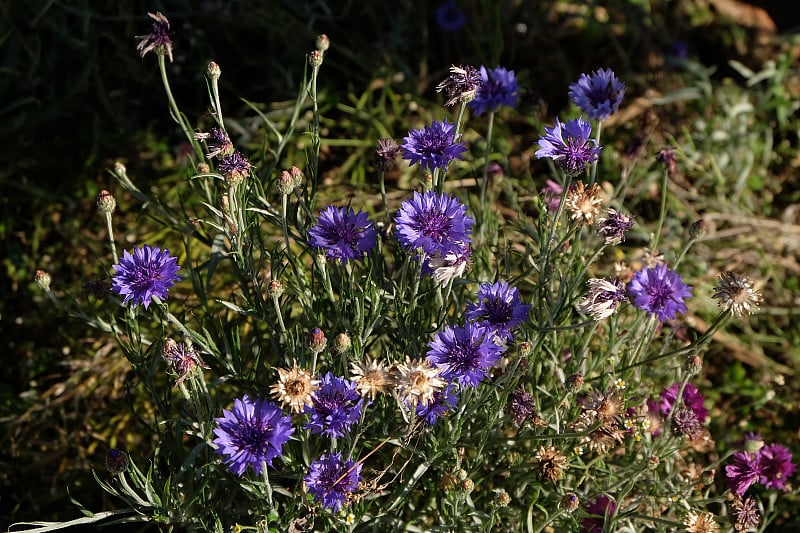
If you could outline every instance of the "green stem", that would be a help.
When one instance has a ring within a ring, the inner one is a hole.
[[[486,204],[486,195],[488,184],[488,171],[489,157],[491,149],[491,144],[493,131],[494,118],[495,114],[492,110],[489,115],[489,120],[487,128],[487,133],[486,146],[484,156],[483,180],[481,186],[480,200],[482,221],[486,218],[484,217]]]
[[[198,159],[204,161],[204,154],[199,143],[195,138],[193,132],[185,118],[178,108],[176,101],[172,93],[166,71],[165,55],[158,54],[159,69],[161,74],[162,81],[168,100],[171,114],[174,120],[178,123],[187,139],[192,146]]]
[[[668,173],[664,171],[662,179],[660,213],[657,228],[651,246],[651,252],[656,255],[665,218],[667,205],[667,183]]]
[[[114,264],[118,264],[119,261],[116,248],[111,213],[107,212],[105,214],[104,212],[108,232],[108,236],[109,242],[113,257]]]
[[[592,163],[590,172],[589,187],[596,182],[597,167],[599,162],[599,158]],[[596,141],[596,145],[600,147],[600,140],[602,128],[602,121],[598,121],[597,126],[597,130],[595,139]]]

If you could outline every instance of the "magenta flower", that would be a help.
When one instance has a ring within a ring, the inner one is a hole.
[[[732,457],[732,463],[725,466],[725,472],[728,486],[735,495],[742,496],[751,485],[758,482],[763,473],[763,468],[760,455],[747,452],[735,452]]]
[[[134,308],[141,303],[147,310],[154,296],[164,301],[167,297],[169,288],[181,278],[176,274],[180,267],[177,263],[177,258],[172,256],[168,249],[161,250],[158,246],[154,248],[144,244],[141,248],[135,247],[132,254],[125,250],[123,255],[118,264],[112,265],[116,272],[113,276],[111,290],[124,297],[123,303],[131,301]]]
[[[589,502],[584,508],[586,512],[592,516],[584,518],[581,522],[581,533],[601,533],[605,531],[606,519],[610,519],[614,516],[616,509],[616,503],[603,493],[593,501]]]
[[[707,416],[708,412],[704,405],[704,395],[700,393],[696,386],[691,383],[685,383],[681,397],[681,403],[694,412],[696,417],[699,422],[704,422]],[[659,411],[665,419],[674,409],[682,383],[676,383],[661,391],[661,400],[659,404]]]
[[[757,455],[759,456],[761,469],[759,478],[759,482],[768,489],[788,490],[787,479],[793,475],[798,468],[792,461],[792,455],[788,448],[779,444],[771,444],[763,447],[758,451]]]

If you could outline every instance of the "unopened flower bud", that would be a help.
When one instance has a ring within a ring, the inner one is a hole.
[[[532,344],[527,341],[522,341],[518,346],[518,352],[520,357],[526,360],[531,353],[532,349]]]
[[[698,374],[702,370],[703,364],[702,358],[699,355],[693,354],[688,356],[685,363],[685,367],[686,371],[694,375]]]
[[[114,164],[114,172],[117,176],[125,178],[126,176],[127,171],[125,166],[122,162],[118,161],[117,160]]]
[[[34,280],[39,288],[44,292],[50,292],[51,288],[50,287],[51,279],[50,275],[46,272],[42,270],[37,270],[35,273]]]
[[[294,180],[289,172],[284,170],[280,174],[277,181],[276,187],[280,194],[285,195],[289,195],[293,190],[295,186],[294,184]]]
[[[468,478],[466,479],[465,479],[461,482],[460,487],[463,492],[469,493],[473,491],[474,489],[474,481]]]
[[[128,468],[129,462],[129,455],[124,451],[116,449],[111,449],[106,456],[106,468],[113,477],[123,472]]]
[[[101,190],[97,197],[97,208],[99,212],[104,214],[108,214],[112,213],[115,209],[117,204],[115,199],[109,191],[105,190]]]
[[[202,162],[197,165],[197,169],[199,174],[208,174],[211,170],[209,165],[204,162]]]
[[[221,73],[221,69],[219,65],[214,61],[210,61],[207,66],[207,74],[209,78],[216,79],[220,77]]]
[[[572,392],[576,391],[582,387],[584,383],[584,377],[581,373],[577,373],[569,375],[566,379],[565,385],[568,391]]]
[[[327,339],[323,331],[319,328],[315,327],[309,334],[307,340],[307,346],[312,353],[317,354],[323,351],[327,345]]]
[[[648,458],[648,467],[650,470],[654,470],[658,467],[660,463],[660,459],[658,456],[654,455]]]
[[[292,178],[294,183],[294,187],[300,187],[303,183],[304,178],[304,174],[302,170],[295,166],[293,166],[289,169],[289,173]]]
[[[323,52],[318,50],[314,50],[308,54],[308,58],[309,64],[313,67],[318,67],[322,65],[323,59]]]
[[[765,443],[763,439],[760,434],[756,433],[750,433],[746,436],[743,447],[746,452],[752,453],[756,453],[762,449]]]
[[[344,354],[350,351],[352,347],[352,341],[350,336],[347,333],[343,332],[337,335],[334,339],[332,345],[332,351],[337,354]]]
[[[271,280],[269,283],[267,293],[272,298],[279,298],[283,294],[284,290],[282,283],[278,280]]]
[[[573,512],[578,508],[580,501],[577,495],[573,493],[566,493],[562,498],[560,504],[561,509],[569,513]]]
[[[699,219],[693,223],[690,227],[689,232],[690,236],[693,240],[697,240],[701,239],[705,237],[708,231],[708,224],[704,219]]]
[[[318,51],[324,52],[328,50],[330,46],[330,40],[326,34],[319,34],[316,39],[316,47]]]
[[[666,167],[668,174],[670,178],[674,178],[677,168],[676,160],[674,152],[671,147],[666,147],[661,150],[656,157],[656,160],[661,163]]]

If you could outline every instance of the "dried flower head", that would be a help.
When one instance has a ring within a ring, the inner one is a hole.
[[[429,256],[427,263],[423,264],[422,274],[427,275],[431,275],[441,287],[445,287],[455,279],[462,277],[464,273],[471,263],[472,249],[470,243],[457,243],[452,249],[446,250],[438,250]]]
[[[725,311],[730,310],[732,315],[737,317],[748,315],[759,307],[763,299],[762,295],[756,290],[750,281],[747,276],[728,271],[721,274],[719,278],[719,283],[712,296]]]
[[[509,412],[514,423],[519,426],[533,414],[535,406],[535,400],[533,396],[521,388],[517,388],[510,394],[508,405]]]
[[[736,496],[731,505],[732,511],[730,515],[731,520],[736,531],[745,531],[756,528],[760,525],[761,517],[756,501],[749,497],[744,499]]]
[[[608,208],[605,217],[600,220],[597,228],[597,232],[604,240],[606,244],[617,244],[624,241],[626,232],[631,229],[634,223],[632,218],[624,213],[618,211],[613,208]]]
[[[396,165],[396,160],[397,156],[400,152],[400,147],[392,138],[378,139],[378,148],[374,154],[373,163],[378,170],[385,172],[393,169]]]
[[[596,411],[592,410],[588,410],[583,412],[571,426],[574,431],[583,433],[589,431],[587,435],[582,436],[580,441],[582,445],[586,445],[591,450],[600,454],[606,454],[613,447],[623,442],[624,438],[624,432],[620,429],[618,421],[614,419],[602,419],[598,417]]]
[[[573,493],[566,493],[562,498],[560,502],[559,507],[567,513],[571,513],[577,509],[580,505],[580,501],[577,495]]]
[[[178,376],[177,385],[183,382],[190,373],[196,368],[208,368],[203,361],[197,351],[191,343],[185,342],[180,344],[171,338],[167,338],[163,346],[162,355],[172,372]]]
[[[214,127],[208,132],[195,133],[194,137],[198,140],[203,140],[206,144],[208,150],[207,157],[209,159],[216,157],[225,157],[233,154],[235,150],[233,144],[225,130],[219,127]]]
[[[153,20],[151,33],[143,36],[137,36],[138,41],[137,48],[141,57],[152,51],[159,55],[167,55],[171,63],[173,60],[171,34],[169,21],[161,12],[151,13],[148,12],[148,16]]]
[[[548,481],[554,484],[560,479],[567,464],[567,458],[562,454],[553,446],[547,448],[540,446],[536,456],[538,462],[539,472],[539,478],[543,481]]]
[[[579,223],[590,225],[594,223],[596,217],[600,212],[603,201],[600,195],[601,190],[597,182],[587,189],[583,182],[578,181],[570,190],[567,194],[565,200],[567,209],[570,213],[570,218],[579,221]]]
[[[586,397],[583,408],[588,411],[594,411],[598,419],[603,420],[619,420],[623,412],[623,407],[621,399],[616,391],[604,393],[595,389]]]
[[[589,288],[585,296],[580,302],[578,306],[579,310],[583,313],[591,315],[594,320],[602,320],[612,315],[620,303],[627,301],[627,296],[624,283],[617,279],[590,278],[587,283]]]
[[[107,470],[108,470],[111,476],[115,476],[127,470],[130,462],[128,453],[122,450],[114,449],[113,448],[107,453],[105,462]]]
[[[232,153],[221,157],[218,164],[218,168],[220,172],[225,178],[227,183],[232,186],[240,183],[250,176],[250,172],[251,166],[248,160],[237,150]]]
[[[713,514],[707,512],[699,514],[693,511],[690,511],[684,521],[684,525],[686,526],[686,533],[715,533],[719,531],[719,527],[714,518]]]
[[[311,373],[304,369],[299,368],[295,360],[292,368],[288,369],[278,368],[279,380],[270,390],[272,397],[281,402],[282,407],[289,406],[292,412],[297,413],[302,413],[306,405],[312,405],[312,395],[319,387],[319,380],[313,379]]]
[[[417,359],[411,360],[407,358],[406,363],[399,363],[394,366],[393,378],[398,396],[402,402],[414,408],[419,404],[429,405],[433,400],[434,394],[446,386],[446,381],[440,377],[440,372],[438,368],[434,368],[427,359]]]
[[[375,360],[367,356],[364,362],[353,362],[351,365],[351,374],[350,379],[356,383],[356,391],[362,396],[374,400],[379,393],[386,393],[393,385],[391,377],[387,369],[382,362]]]
[[[436,90],[440,92],[444,91],[447,97],[447,100],[444,105],[450,106],[460,101],[465,102],[469,102],[474,99],[482,82],[481,74],[478,70],[471,66],[458,66],[452,65],[450,69],[450,75],[437,85]]]

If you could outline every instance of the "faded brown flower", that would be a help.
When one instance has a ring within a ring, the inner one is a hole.
[[[578,220],[580,223],[590,225],[594,223],[595,219],[600,213],[602,206],[602,200],[600,197],[600,187],[596,183],[587,189],[583,182],[578,181],[570,190],[567,194],[565,199],[567,209],[570,213],[573,220]]]
[[[301,413],[304,409],[304,405],[312,405],[312,395],[319,387],[319,380],[314,379],[310,372],[304,369],[299,368],[295,360],[291,369],[286,369],[278,368],[279,378],[279,382],[272,386],[270,390],[272,397],[280,401],[283,407],[289,405],[292,412]]]

